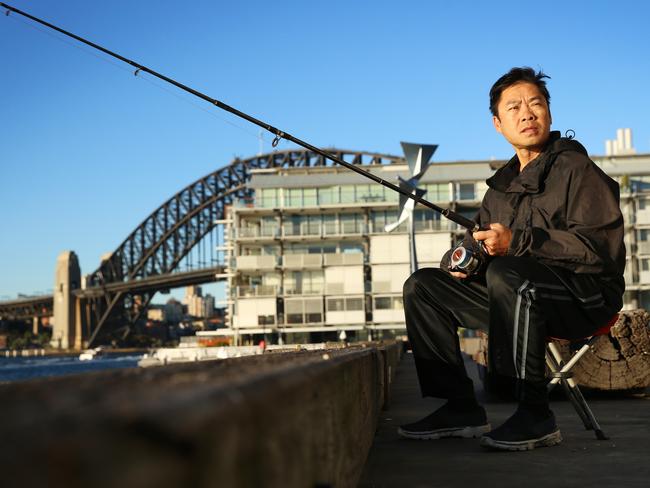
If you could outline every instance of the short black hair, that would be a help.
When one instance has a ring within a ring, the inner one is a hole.
[[[494,84],[490,90],[490,110],[493,115],[498,117],[498,106],[503,90],[517,83],[526,82],[536,85],[546,100],[547,104],[550,109],[550,95],[546,86],[545,78],[551,78],[541,71],[535,72],[531,67],[513,67],[510,71],[499,78]]]

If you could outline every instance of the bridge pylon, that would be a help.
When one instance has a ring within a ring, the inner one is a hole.
[[[52,347],[64,349],[75,347],[76,337],[76,315],[77,309],[75,297],[73,292],[80,287],[81,274],[77,255],[72,251],[64,251],[58,256],[56,266],[53,299],[54,321],[51,343]]]

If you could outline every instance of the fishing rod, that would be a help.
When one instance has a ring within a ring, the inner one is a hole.
[[[271,146],[276,147],[281,139],[285,139],[326,158],[350,170],[413,200],[417,203],[441,214],[448,219],[473,232],[480,230],[477,223],[447,208],[440,207],[420,197],[414,192],[410,192],[375,175],[306,142],[263,121],[257,119],[237,109],[138,63],[75,34],[65,30],[50,23],[0,1],[0,6],[7,9],[6,15],[13,12],[78,41],[132,66],[136,69],[133,74],[137,75],[141,72],[145,72],[210,103],[215,106],[262,128],[275,135]]]

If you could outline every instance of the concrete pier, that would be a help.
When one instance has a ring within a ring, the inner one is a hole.
[[[222,487],[354,487],[358,483],[397,364],[401,345],[370,343],[363,346],[299,352],[277,352],[241,358],[82,375],[25,382],[0,386],[0,439],[0,469],[2,486],[39,487],[46,486],[85,487]]]

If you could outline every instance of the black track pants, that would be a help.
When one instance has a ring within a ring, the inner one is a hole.
[[[466,373],[460,352],[457,327],[488,331],[489,348],[488,353],[490,370],[502,375],[537,384],[545,380],[545,343],[547,337],[578,338],[587,336],[607,323],[619,309],[620,303],[611,304],[603,294],[601,285],[594,275],[581,275],[545,266],[532,258],[503,256],[492,259],[487,268],[484,282],[456,279],[441,269],[427,268],[416,271],[404,284],[404,303],[407,331],[414,355],[422,395],[450,399],[474,399],[473,386]]]

